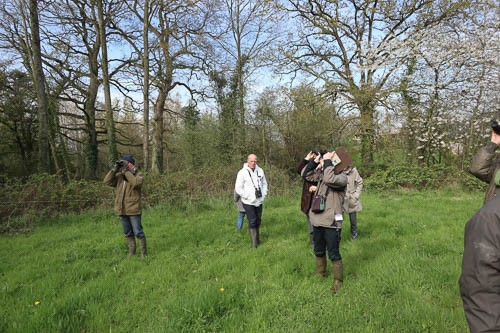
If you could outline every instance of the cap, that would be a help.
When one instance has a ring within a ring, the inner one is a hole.
[[[135,161],[132,155],[124,154],[126,155],[122,155],[122,160],[124,160],[131,163],[135,165]]]

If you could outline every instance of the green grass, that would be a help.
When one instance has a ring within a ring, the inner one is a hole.
[[[252,250],[246,228],[240,233],[235,230],[236,211],[233,202],[210,199],[182,210],[165,206],[147,210],[143,215],[143,222],[148,241],[150,256],[145,260],[126,257],[126,247],[117,218],[109,211],[88,212],[80,215],[70,215],[42,222],[31,234],[0,237],[0,332],[350,332],[468,332],[458,287],[463,247],[463,229],[467,220],[481,204],[483,195],[479,193],[425,192],[363,193],[364,211],[358,214],[360,239],[350,241],[346,222],[341,247],[344,264],[344,285],[339,295],[330,294],[331,277],[321,279],[314,275],[315,261],[309,246],[305,216],[299,211],[299,197],[269,198],[265,205],[261,230],[262,246]]]

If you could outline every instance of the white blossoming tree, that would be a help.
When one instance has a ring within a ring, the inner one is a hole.
[[[392,110],[392,103],[397,102],[402,90],[406,98],[406,108],[415,114],[422,113],[415,109],[415,104],[425,102],[428,106],[427,111],[441,109],[441,99],[436,99],[436,93],[455,82],[458,74],[462,73],[460,65],[456,70],[447,70],[444,66],[449,57],[444,54],[438,57],[439,61],[435,61],[434,54],[447,47],[445,39],[436,39],[437,49],[429,43],[434,39],[433,33],[440,31],[445,24],[451,25],[466,20],[464,16],[464,8],[470,8],[471,4],[463,0],[445,1],[426,1],[422,0],[398,1],[378,1],[318,0],[298,1],[288,0],[287,9],[297,17],[299,23],[297,31],[290,43],[283,47],[285,73],[304,73],[323,86],[326,92],[351,103],[359,113],[360,119],[361,148],[362,162],[365,167],[369,166],[373,160],[377,121],[376,116],[378,111],[384,112]],[[428,131],[439,133],[440,124],[425,123],[425,117],[417,117],[421,125]],[[431,155],[427,137],[419,134],[419,151],[427,150]],[[426,81],[430,79],[429,72],[439,75],[432,78],[432,82],[436,82],[434,91],[427,81],[422,84],[427,90],[420,92],[418,80]],[[434,138],[433,144],[444,145],[444,136]],[[430,119],[438,119],[440,113],[429,113]],[[413,120],[409,112],[407,118]]]

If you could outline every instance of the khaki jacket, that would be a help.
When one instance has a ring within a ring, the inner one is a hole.
[[[331,160],[326,160],[323,165],[323,170],[316,170],[317,165],[312,159],[304,168],[302,172],[302,176],[306,181],[318,183],[318,189],[317,193],[323,196],[326,196],[325,209],[322,213],[315,213],[309,210],[309,216],[312,226],[317,227],[335,228],[339,229],[342,228],[343,214],[343,205],[345,193],[345,189],[347,184],[347,177],[344,171],[336,175]]]
[[[470,168],[470,173],[478,178],[483,181],[489,183],[485,198],[485,201],[489,200],[496,196],[500,193],[500,187],[496,186],[495,181],[495,176],[496,172],[500,172],[500,159],[496,159],[496,150],[499,146],[494,143],[490,141],[487,145],[479,149],[478,151],[473,157]]]
[[[144,178],[141,172],[137,171],[135,175],[128,170],[124,172],[120,171],[114,172],[111,169],[106,175],[103,182],[108,185],[116,188],[115,195],[115,200],[114,211],[116,215],[142,215],[141,202],[141,188]]]
[[[343,208],[345,212],[349,213],[358,212],[362,210],[362,205],[360,197],[363,186],[363,180],[358,171],[356,167],[352,166],[345,171],[347,175],[348,182],[347,184]]]

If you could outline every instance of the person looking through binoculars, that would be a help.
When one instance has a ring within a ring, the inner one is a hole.
[[[129,256],[135,255],[136,251],[136,238],[139,239],[142,259],[147,255],[146,237],[141,222],[142,211],[141,204],[141,189],[144,179],[143,174],[137,169],[135,160],[132,155],[123,155],[121,160],[117,161],[112,168],[106,175],[103,182],[108,185],[116,188],[115,192],[114,213],[118,215],[122,225],[123,231],[128,243]]]
[[[497,156],[496,150],[500,147],[500,125],[498,120],[491,120],[491,135],[490,140],[486,145],[479,149],[475,155],[473,156],[469,172],[479,179],[490,184],[489,185],[486,194],[485,201],[489,200],[496,196],[500,193],[500,160]]]
[[[301,174],[305,181],[318,183],[310,187],[310,191],[314,191],[314,196],[311,203],[308,215],[313,228],[313,243],[316,262],[317,274],[321,276],[326,276],[326,255],[332,263],[333,284],[331,289],[336,294],[339,290],[343,281],[343,264],[340,252],[340,246],[343,217],[343,207],[346,187],[348,182],[347,176],[344,171],[335,172],[335,164],[338,163],[338,157],[335,151],[330,151],[322,155],[318,154],[314,159],[310,159],[302,171]]]

